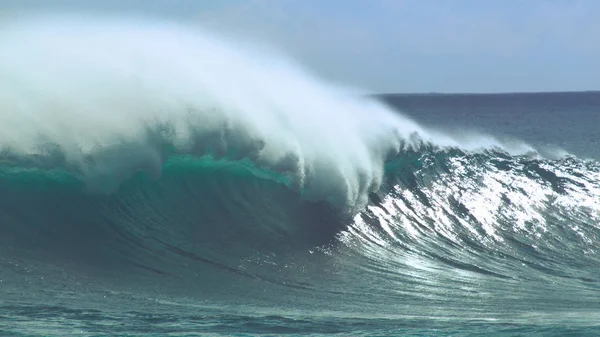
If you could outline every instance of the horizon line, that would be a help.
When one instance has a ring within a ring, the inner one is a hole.
[[[544,94],[566,94],[589,93],[600,93],[600,90],[566,90],[564,91],[533,91],[511,92],[444,92],[434,92],[436,91],[428,92],[394,92],[374,93],[368,94],[375,96],[439,96],[462,95],[511,95]]]

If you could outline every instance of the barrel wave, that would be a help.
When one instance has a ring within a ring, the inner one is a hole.
[[[599,315],[600,163],[567,155],[545,158],[523,143],[501,143],[491,137],[473,134],[451,135],[422,127],[382,103],[330,86],[286,59],[244,43],[209,34],[199,28],[149,21],[67,17],[61,16],[2,23],[0,65],[0,269],[4,295],[0,302],[0,319],[9,323],[6,334],[70,335],[75,331],[118,334],[229,334],[242,331],[259,334],[330,333],[361,335],[442,331],[464,335],[481,331],[545,334],[540,325],[562,331],[596,332]]]

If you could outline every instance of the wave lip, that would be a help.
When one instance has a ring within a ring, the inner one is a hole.
[[[0,142],[7,151],[20,154],[46,154],[50,143],[69,164],[86,171],[122,169],[115,162],[135,162],[124,166],[148,166],[158,170],[165,159],[161,148],[165,142],[181,153],[212,154],[217,157],[250,158],[259,165],[275,171],[289,172],[299,185],[316,194],[338,194],[342,204],[353,204],[364,198],[365,192],[377,189],[381,179],[381,163],[387,153],[399,146],[399,139],[420,129],[415,123],[393,114],[389,109],[373,101],[343,95],[335,88],[317,80],[283,58],[249,49],[203,32],[197,27],[137,20],[131,21],[93,18],[89,20],[71,17],[46,17],[5,23],[0,30],[0,40],[7,51],[0,56],[0,88],[3,131]]]

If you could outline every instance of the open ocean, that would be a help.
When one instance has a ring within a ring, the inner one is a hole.
[[[408,95],[358,96],[329,84],[286,59],[188,27],[169,24],[62,17],[3,22],[0,28],[0,323],[0,336],[593,336],[600,334],[600,92],[475,95]]]

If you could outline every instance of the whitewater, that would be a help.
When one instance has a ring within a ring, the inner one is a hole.
[[[542,151],[524,142],[468,131],[459,132],[424,126],[384,102],[329,83],[286,56],[258,44],[225,37],[198,27],[149,19],[55,15],[0,22],[0,270],[0,333],[7,336],[256,335],[338,334],[342,335],[503,334],[553,335],[598,333],[600,326],[600,257],[596,247],[600,237],[600,162],[580,158],[556,147]]]

